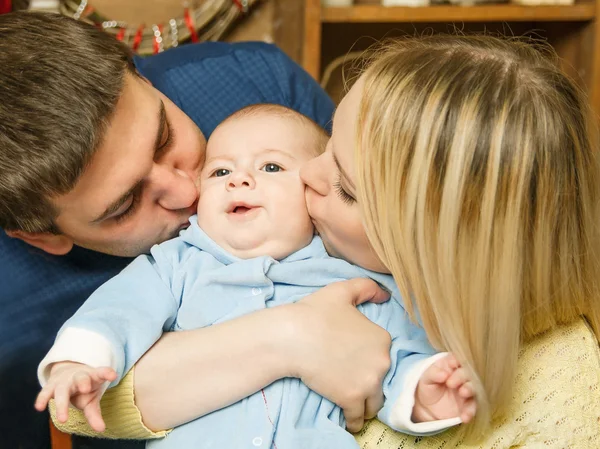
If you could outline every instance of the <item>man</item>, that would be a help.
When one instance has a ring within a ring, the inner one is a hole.
[[[56,331],[94,289],[122,269],[133,257],[178,234],[196,208],[196,177],[202,166],[206,139],[221,120],[246,105],[269,102],[293,108],[326,127],[332,114],[333,103],[310,77],[275,47],[260,43],[188,45],[147,59],[132,58],[126,47],[97,29],[64,17],[34,13],[16,13],[0,16],[0,227],[6,232],[0,235],[1,314],[0,417],[0,447],[48,448],[47,415],[34,413],[33,403],[38,387],[34,369],[52,343]],[[186,335],[167,335],[140,361],[135,378],[136,402],[147,426],[158,429],[206,413],[244,397],[280,377],[293,375],[343,407],[350,426],[359,427],[364,416],[372,416],[380,404],[379,382],[387,369],[386,363],[376,363],[375,355],[386,361],[390,342],[352,307],[357,298],[372,295],[372,288],[356,282],[338,293],[350,299],[322,307],[323,301],[308,301],[305,314],[284,317],[257,313],[226,327],[213,325],[210,336],[193,331]],[[174,410],[174,422],[162,421],[168,399],[176,405],[177,394],[185,395],[185,380],[201,383],[215,395],[198,397],[192,410]],[[264,341],[277,341],[282,329],[293,329],[293,348],[265,348]],[[245,332],[243,342],[226,338],[234,332]],[[119,447],[88,441],[85,447]],[[314,322],[325,322],[315,333]],[[273,358],[273,351],[284,356]]]

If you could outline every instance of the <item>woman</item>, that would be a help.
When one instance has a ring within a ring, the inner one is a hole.
[[[475,381],[479,409],[472,430],[477,436],[486,430],[492,416],[510,403],[520,344],[563,323],[570,323],[585,314],[596,330],[600,311],[598,209],[599,177],[596,140],[591,135],[586,103],[574,85],[549,61],[530,45],[484,37],[442,37],[395,42],[374,55],[366,70],[341,103],[333,120],[333,132],[327,152],[304,167],[302,176],[307,186],[307,205],[316,226],[331,253],[372,269],[392,272],[405,298],[413,298],[413,319],[417,310],[430,341],[438,348],[456,353]]]
[[[307,207],[330,253],[372,270],[392,273],[405,298],[412,318],[421,322],[431,342],[439,349],[453,352],[468,369],[475,388],[478,405],[475,421],[464,429],[468,435],[485,440],[500,426],[517,422],[519,417],[506,414],[520,397],[514,394],[524,380],[516,374],[519,349],[525,352],[537,342],[534,337],[573,322],[570,333],[587,336],[576,324],[584,314],[597,332],[600,317],[599,218],[600,171],[596,155],[596,137],[583,96],[552,62],[526,44],[487,37],[452,37],[444,36],[398,41],[377,52],[339,107],[333,122],[333,134],[326,153],[304,166],[301,175],[307,186]],[[594,413],[577,416],[563,441],[575,441],[577,430],[588,440],[599,435]],[[525,420],[532,430],[550,411],[566,405],[556,401],[550,384],[544,410],[534,400]],[[542,444],[551,447],[558,439],[533,430],[531,439],[501,438],[493,447]],[[600,368],[597,358],[579,367],[583,376],[588,366]],[[451,434],[447,443],[460,444],[463,435]],[[595,340],[585,357],[598,357]],[[582,391],[576,391],[573,401],[582,398]],[[568,364],[569,371],[579,368]]]

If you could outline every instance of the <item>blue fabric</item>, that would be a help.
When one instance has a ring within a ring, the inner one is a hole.
[[[85,330],[101,336],[109,345],[96,346],[82,338],[73,339],[59,335],[53,352],[61,355],[58,360],[69,360],[100,366],[110,359],[119,376],[113,385],[117,384],[125,374],[156,341],[164,331],[185,331],[209,326],[266,308],[294,302],[333,282],[360,277],[372,277],[392,293],[392,299],[383,304],[364,303],[357,308],[369,319],[387,330],[392,337],[391,368],[383,382],[385,404],[377,417],[389,425],[391,411],[402,391],[406,373],[418,362],[434,354],[423,330],[410,322],[392,277],[369,271],[328,256],[320,238],[315,236],[310,244],[280,261],[267,256],[244,260],[232,256],[211,240],[197,224],[197,216],[190,217],[191,226],[177,238],[153,247],[150,256],[140,256],[121,273],[99,288],[72,318],[65,323],[61,333],[68,329]],[[148,449],[172,449],[249,448],[260,447],[344,449],[359,448],[353,436],[344,430],[345,424],[341,409],[311,390],[297,378],[286,378],[277,381],[246,399],[174,429],[168,438],[147,442]],[[78,357],[80,347],[89,345],[85,358]]]
[[[77,248],[64,257],[50,256],[0,232],[0,447],[10,449],[19,447],[24,449],[49,447],[47,414],[34,412],[33,403],[39,388],[36,376],[37,364],[49,349],[60,326],[84,301],[97,287],[120,271],[131,260],[108,256]],[[333,103],[315,81],[276,47],[261,43],[203,43],[184,46],[146,59],[136,58],[136,64],[140,72],[190,116],[208,137],[217,124],[232,112],[249,104],[262,102],[277,103],[290,107],[310,117],[322,126],[328,126],[333,110]],[[94,441],[85,441],[85,447],[94,447]],[[107,447],[105,441],[100,447]]]

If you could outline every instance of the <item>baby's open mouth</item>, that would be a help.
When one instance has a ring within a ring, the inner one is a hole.
[[[251,210],[253,208],[251,207],[242,206],[238,206],[233,209],[232,213],[237,214],[243,214]]]
[[[235,202],[231,203],[227,209],[227,213],[231,216],[235,215],[239,217],[249,215],[250,212],[256,211],[261,208],[258,206],[239,201],[240,202]]]

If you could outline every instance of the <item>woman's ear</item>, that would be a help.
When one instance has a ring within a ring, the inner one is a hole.
[[[50,254],[57,255],[64,255],[71,251],[74,243],[72,239],[64,235],[48,233],[32,233],[24,231],[17,230],[13,231],[5,231],[9,237],[19,239]]]

